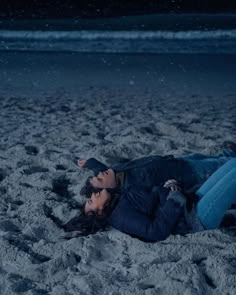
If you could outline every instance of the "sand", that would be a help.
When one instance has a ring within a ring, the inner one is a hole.
[[[114,229],[90,236],[66,240],[60,239],[64,232],[47,216],[50,211],[64,223],[78,213],[78,206],[83,200],[79,193],[81,186],[90,173],[86,170],[80,170],[76,164],[78,158],[86,159],[92,156],[110,165],[122,157],[133,159],[152,154],[172,154],[176,156],[192,152],[213,155],[220,151],[224,140],[236,141],[236,56],[226,55],[159,55],[67,54],[5,53],[1,52],[0,57],[0,230],[0,295],[24,294],[31,295],[41,294],[60,295],[95,294],[166,294],[220,294],[236,294],[236,246],[235,223],[213,230],[180,236],[171,236],[164,241],[153,243],[144,243]],[[228,216],[235,215],[235,209],[227,212]]]

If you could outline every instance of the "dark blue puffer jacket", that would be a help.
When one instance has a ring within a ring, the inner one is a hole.
[[[180,191],[168,191],[170,190],[159,187],[155,187],[151,190],[144,190],[142,186],[124,188],[119,201],[109,218],[110,224],[115,228],[123,232],[147,242],[154,242],[166,239],[176,228],[181,216],[183,216],[186,199]]]
[[[111,168],[116,172],[125,172],[125,180],[124,187],[128,187],[130,185],[142,184],[143,187],[149,188],[155,186],[163,185],[167,180],[173,178],[177,180],[181,185],[184,190],[191,188],[195,184],[197,180],[192,172],[192,168],[187,161],[177,159],[170,155],[171,156],[150,156],[114,165]],[[87,168],[93,171],[96,176],[100,171],[104,171],[109,168],[102,163],[93,158],[89,158],[86,163],[86,168]]]
[[[124,187],[131,185],[141,184],[145,187],[161,186],[169,179],[176,179],[180,184],[184,192],[195,192],[208,178],[212,174],[221,166],[230,159],[236,156],[236,154],[232,151],[224,150],[221,154],[214,156],[208,156],[196,153],[176,158],[173,155],[165,156],[154,155],[134,160],[128,161],[125,163],[119,163],[110,167],[116,172],[125,172],[126,175],[125,180]],[[94,174],[96,175],[101,171],[105,171],[108,167],[100,162],[93,158],[90,158],[86,163],[86,168],[93,170]]]

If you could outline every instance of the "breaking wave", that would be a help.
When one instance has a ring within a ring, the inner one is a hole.
[[[62,51],[87,52],[138,53],[226,53],[236,53],[236,29],[230,30],[210,30],[168,31],[87,31],[83,30],[79,31],[67,31],[13,30],[0,30],[0,50],[9,51],[13,50],[26,51]]]

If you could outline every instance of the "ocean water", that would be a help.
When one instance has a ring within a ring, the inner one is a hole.
[[[236,54],[236,15],[231,17],[223,16],[214,17],[205,15],[192,18],[192,24],[190,16],[180,18],[180,16],[166,17],[153,17],[146,16],[141,19],[137,17],[127,17],[119,22],[116,20],[106,22],[102,20],[90,21],[73,21],[65,20],[57,22],[50,20],[44,20],[35,22],[24,20],[26,21],[4,24],[0,21],[0,51],[36,51],[56,52],[119,53],[201,53]]]

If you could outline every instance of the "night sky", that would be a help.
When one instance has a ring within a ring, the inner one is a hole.
[[[157,13],[182,13],[186,12],[207,13],[236,12],[236,0],[154,0],[119,0],[121,1],[113,0],[70,0],[60,1],[56,0],[52,1],[28,0],[0,0],[0,18],[4,19],[35,18],[65,18],[88,17],[108,17],[124,15],[133,15]]]

